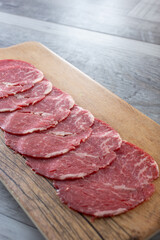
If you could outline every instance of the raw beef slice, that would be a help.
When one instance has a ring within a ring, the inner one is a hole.
[[[154,185],[150,183],[159,176],[158,167],[156,163],[152,158],[152,157],[137,147],[127,142],[123,141],[121,148],[116,152],[117,158],[109,167],[100,170],[96,173],[88,176],[83,179],[73,180],[58,181],[54,181],[54,185],[58,190],[58,194],[62,202],[66,204],[71,208],[80,212],[98,217],[109,216],[117,215],[135,207],[141,203],[145,200],[149,199],[154,191]]]
[[[27,90],[34,86],[34,85],[36,82],[40,82],[43,78],[43,73],[37,69],[29,67],[22,67],[17,66],[13,67],[10,67],[2,69],[0,69],[0,98],[7,97],[10,95],[13,95],[19,92],[22,92]]]
[[[47,159],[39,159],[28,157],[26,158],[27,162],[26,163],[37,173],[46,177],[53,179],[58,179],[63,180],[68,178],[71,179],[80,178],[90,174],[94,172],[97,172],[100,168],[104,168],[110,164],[116,157],[114,150],[120,148],[122,141],[118,133],[107,124],[99,120],[96,119],[92,128],[92,132],[89,138],[77,148],[64,155],[53,158]],[[55,129],[59,126],[57,125]]]
[[[24,92],[29,89],[30,89],[35,85],[31,83],[23,85],[9,86],[4,84],[0,84],[0,98],[9,97],[7,96],[15,95],[17,93]]]
[[[54,87],[53,86],[51,93],[48,95],[41,101],[33,105],[24,108],[19,111],[14,112],[9,114],[6,113],[0,114],[0,127],[4,130],[13,134],[18,134],[20,135],[30,133],[36,131],[40,131],[48,129],[46,128],[54,127],[59,122],[66,118],[69,115],[70,111],[74,104],[74,101],[71,96]],[[40,96],[40,94],[39,90],[35,92],[39,94]]]
[[[29,67],[36,68],[34,66],[27,62],[21,60],[9,59],[3,59],[5,60],[0,60],[0,69],[8,68],[9,67],[14,66]]]
[[[23,107],[27,106],[31,104],[35,104],[35,103],[40,101],[44,98],[46,94],[50,93],[52,90],[52,83],[45,79],[42,80],[42,81],[35,84],[34,87],[25,92],[17,94],[13,96],[10,96],[6,98],[0,99],[0,112],[9,112],[14,111]],[[0,117],[1,119],[1,115]]]
[[[53,134],[41,133],[35,133],[29,134],[22,136],[14,135],[7,133],[5,133],[5,142],[7,146],[8,146],[15,151],[24,155],[41,158],[48,158],[66,153],[78,146],[81,142],[83,142],[88,138],[91,133],[91,129],[89,128],[88,130],[80,132],[81,133],[73,135],[65,136],[58,136]]]
[[[76,105],[75,104],[71,111],[69,115],[66,119],[62,121],[54,128],[47,130],[47,132],[53,133],[57,135],[62,135],[62,136],[74,134],[86,129],[93,125],[94,119],[94,117],[89,111],[82,108]]]

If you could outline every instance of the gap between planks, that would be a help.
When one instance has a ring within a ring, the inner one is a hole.
[[[33,240],[35,239],[44,240],[44,238],[37,229],[20,222],[17,221],[9,217],[2,214],[0,214],[0,223],[1,227],[0,236],[1,239],[12,239],[21,240],[22,238],[22,234],[25,239]],[[6,230],[10,229],[9,230],[9,231]],[[16,230],[19,229],[19,231]]]
[[[52,1],[46,0],[44,5],[42,0],[29,1],[29,4],[24,6],[17,1],[13,0],[11,4],[1,3],[1,12],[13,13],[20,16],[23,12],[23,16],[29,17],[40,20],[44,21],[48,21],[59,24],[71,26],[84,29],[91,29],[96,32],[104,32],[104,33],[116,36],[143,41],[160,44],[159,37],[160,33],[158,27],[158,22],[160,21],[158,9],[159,5],[158,0],[138,0],[129,0],[131,1],[124,0],[114,1],[114,4],[109,1],[102,0],[100,5],[97,1],[72,1],[68,0],[64,1],[57,1],[59,0]],[[98,14],[93,14],[96,12]]]
[[[144,42],[139,41],[110,35],[82,29],[78,29],[77,27],[72,27],[44,21],[38,20],[31,18],[0,12],[0,22],[6,24],[13,25],[38,31],[43,32],[55,34],[57,33],[60,35],[64,36],[64,34],[70,37],[76,36],[76,38],[97,44],[106,46],[107,43],[109,46],[129,51],[140,53],[148,54],[152,56],[159,57],[160,55],[160,45]]]

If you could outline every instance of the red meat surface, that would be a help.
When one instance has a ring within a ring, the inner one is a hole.
[[[44,82],[48,83],[50,84],[45,88],[39,89],[34,87],[30,90],[25,93],[21,94],[19,103],[22,107],[22,102],[26,103],[30,102],[33,104],[32,101],[37,99],[42,100],[37,103],[28,107],[23,108],[19,111],[17,111],[10,113],[0,113],[0,127],[7,132],[14,134],[25,134],[30,133],[36,131],[41,131],[46,129],[50,127],[54,127],[58,122],[63,120],[69,115],[70,111],[74,104],[74,102],[71,96],[54,87],[52,88],[52,84],[48,81],[44,80],[41,83],[36,83],[40,85]],[[44,99],[44,93],[48,92],[52,89],[51,94],[50,92]],[[24,98],[21,97],[24,95]],[[41,96],[42,92],[43,95]]]
[[[23,107],[27,106],[31,104],[34,104],[40,101],[44,98],[46,94],[50,93],[52,90],[52,83],[45,79],[44,79],[40,82],[36,83],[34,87],[22,93],[19,93],[13,96],[10,96],[6,98],[0,99],[0,112],[9,112],[14,111]],[[6,122],[7,124],[7,119]],[[7,117],[7,114],[6,115]],[[1,115],[0,117],[1,118]],[[1,120],[0,121],[1,123]]]
[[[90,129],[81,132],[77,134],[66,136],[59,136],[52,134],[48,133],[35,133],[29,134],[22,136],[14,135],[7,133],[5,133],[5,142],[7,146],[8,146],[15,151],[22,154],[23,155],[31,156],[41,158],[48,158],[66,153],[78,146],[81,142],[83,142],[89,137],[91,133],[91,129],[89,128]]]
[[[46,128],[54,127],[59,122],[66,118],[69,115],[70,111],[74,104],[74,101],[71,96],[54,87],[52,87],[52,90],[46,97],[41,98],[39,102],[35,104],[28,107],[23,108],[19,111],[18,111],[11,113],[1,113],[0,116],[0,127],[4,130],[10,133],[15,134],[21,134],[19,135],[30,133],[36,131],[40,131],[48,129]],[[35,99],[40,98],[40,91],[36,90],[35,92],[36,96],[34,97],[33,91],[30,95],[29,91],[34,90],[34,87],[30,90],[25,93],[29,92],[28,93],[27,98],[24,98],[24,102],[28,103],[29,100],[30,102]],[[22,106],[22,98],[20,98],[20,102]],[[49,90],[51,90],[51,88],[45,88]],[[49,84],[53,85],[49,81]],[[31,97],[29,99],[29,96],[33,96]]]
[[[71,180],[66,180],[62,181],[54,180],[54,185],[58,190],[58,194],[62,202],[63,202],[73,209],[86,214],[92,215],[96,217],[111,216],[119,214],[127,211],[135,207],[144,201],[150,198],[154,191],[154,185],[150,183],[159,176],[158,167],[156,163],[151,156],[146,153],[142,150],[130,143],[123,141],[122,145],[120,149],[116,151],[117,158],[111,165],[104,169],[100,169],[97,173],[92,174],[88,176],[83,179]]]
[[[7,97],[10,95],[13,95],[19,92],[23,92],[33,87],[35,83],[40,82],[43,78],[43,74],[42,72],[35,68],[28,67],[24,67],[14,66],[15,67],[10,67],[2,69],[0,67],[0,98]]]
[[[64,120],[59,123],[55,128],[49,128],[51,129],[47,130],[47,133],[53,133],[57,135],[63,135],[61,136],[74,134],[82,131],[88,128],[93,125],[94,121],[94,117],[89,111],[82,108],[76,105],[72,108],[70,113],[68,117]]]
[[[3,59],[5,60],[0,60],[0,69],[8,68],[9,67],[14,66],[29,67],[36,68],[34,66],[27,62],[19,60],[11,59]]]
[[[109,165],[112,161],[116,159],[116,155],[113,150],[120,148],[122,140],[117,132],[108,125],[101,121],[96,119],[92,128],[92,132],[90,136],[87,140],[74,150],[66,154],[56,157],[48,159],[39,159],[27,157],[27,164],[37,173],[46,177],[53,179],[61,179],[61,180],[69,178],[75,179],[76,178],[80,178],[97,171],[101,168],[104,168]],[[71,123],[72,127],[74,125]],[[55,129],[59,126],[57,125]]]

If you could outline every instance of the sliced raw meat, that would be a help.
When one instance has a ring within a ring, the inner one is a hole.
[[[93,127],[92,126],[93,130],[92,139],[90,140],[92,144],[93,146],[94,144],[94,148],[99,148],[99,152],[100,156],[104,156],[106,152],[107,154],[108,149],[114,151],[120,148],[122,143],[122,140],[119,134],[109,125],[102,121],[98,119],[95,119],[95,121]],[[107,149],[106,147],[107,145]]]
[[[30,90],[25,92],[21,94],[18,94],[18,98],[20,99],[21,97],[21,99],[25,97],[26,98],[30,98],[39,97],[41,95],[45,95],[49,94],[52,90],[52,83],[45,78],[42,78],[44,79],[40,82],[34,85],[34,88],[30,89]]]
[[[66,153],[73,149],[77,146],[82,142],[83,142],[88,138],[91,133],[91,129],[88,129],[88,130],[80,132],[81,133],[69,136],[58,136],[53,134],[41,133],[35,133],[29,134],[22,136],[14,135],[7,133],[5,133],[5,141],[6,145],[7,145],[15,151],[24,155],[42,158],[48,158],[62,154]]]
[[[9,114],[6,113],[1,113],[0,116],[0,123],[1,129],[5,130],[7,132],[14,134],[22,135],[30,133],[37,131],[41,131],[47,129],[48,127],[52,127],[56,126],[58,122],[54,119],[53,115],[49,114],[48,115],[29,113],[25,113],[17,111]]]
[[[68,110],[70,107],[67,103],[67,99],[66,101],[67,107],[65,116],[63,111],[63,116],[57,119],[54,115],[53,117],[53,113],[49,114],[28,113],[26,112],[17,111],[9,114],[3,115],[0,114],[0,127],[7,132],[14,134],[24,134],[40,130],[46,130],[47,128],[51,128],[50,129],[46,131],[58,135],[69,135],[75,133],[77,133],[88,128],[92,125],[94,121],[94,117],[93,116],[90,112],[79,107],[75,105],[69,114]],[[64,117],[68,117],[66,119],[61,122],[57,125],[58,121],[61,121]],[[76,121],[76,117],[77,115],[77,119]],[[56,128],[52,127],[56,126]]]
[[[10,114],[9,112],[4,112],[0,113],[0,129],[1,127],[5,122],[7,118]]]
[[[7,67],[16,66],[26,67],[30,67],[34,68],[34,66],[27,62],[19,60],[9,59],[3,59],[5,60],[0,60],[0,69],[3,69]]]
[[[33,83],[29,83],[29,84],[14,86],[9,86],[2,84],[0,84],[0,98],[7,97],[10,95],[15,95],[16,93],[23,92],[33,87],[34,85]],[[17,66],[22,67],[28,67],[35,68],[34,66],[29,63],[19,60],[7,59],[6,59],[4,60],[0,60],[0,69],[4,69],[5,68]]]
[[[34,85],[33,83],[29,83],[29,84],[22,85],[10,86],[2,84],[0,84],[0,98],[9,97],[7,96],[15,95],[17,93],[25,92],[27,90],[31,89]]]
[[[112,162],[116,158],[116,154],[112,151],[118,149],[121,145],[122,141],[118,133],[108,125],[104,123],[99,120],[95,120],[95,122],[92,128],[92,132],[89,138],[83,143],[81,143],[79,147],[72,151],[66,154],[54,158],[46,159],[39,159],[27,157],[27,164],[37,173],[46,177],[53,179],[59,179],[63,180],[69,178],[80,178],[90,174],[97,171],[101,168],[104,168]],[[59,126],[57,125],[55,129]]]
[[[21,112],[30,112],[38,114],[45,114],[47,113],[55,115],[57,119],[60,119],[66,110],[70,113],[69,109],[70,109],[73,107],[74,103],[74,101],[72,97],[68,94],[55,87],[53,87],[51,93],[43,99],[44,100],[35,105],[30,105],[29,107],[25,108],[22,109]]]
[[[145,200],[149,199],[154,191],[154,186],[150,183],[159,176],[157,163],[152,159],[152,157],[137,147],[127,142],[123,142],[121,148],[117,152],[117,158],[109,167],[100,170],[96,173],[88,176],[83,179],[74,180],[58,181],[54,181],[54,185],[58,190],[58,194],[62,202],[66,204],[71,208],[80,212],[98,217],[109,216],[117,215],[126,211],[133,208]]]
[[[74,101],[71,96],[54,87],[53,86],[51,93],[45,97],[42,101],[37,103],[34,105],[27,107],[24,108],[19,111],[18,111],[11,113],[1,113],[0,116],[0,127],[4,130],[13,134],[25,134],[30,133],[36,131],[40,131],[45,130],[51,127],[54,127],[59,122],[66,118],[69,115],[70,111],[74,104]],[[40,96],[40,91],[36,90],[37,95]],[[27,102],[33,98],[29,98],[25,100],[27,101]],[[22,101],[20,97],[20,101],[22,105]],[[30,95],[29,93],[27,96],[29,97]],[[33,93],[31,96],[34,97]],[[51,88],[47,88],[48,90]],[[86,117],[86,121],[88,120]]]
[[[27,90],[34,86],[35,83],[40,82],[43,78],[43,73],[37,69],[29,67],[21,67],[15,66],[17,67],[12,67],[1,69],[0,70],[0,98],[7,97],[10,95],[13,95],[19,92],[22,92]]]
[[[93,125],[94,119],[94,117],[89,111],[82,108],[76,105],[74,105],[69,115],[65,120],[61,122],[54,128],[47,130],[47,132],[53,133],[57,135],[63,135],[61,136],[74,134],[86,129]]]
[[[43,73],[39,70],[34,68],[28,67],[24,67],[14,66],[16,67],[11,67],[3,69],[0,69],[0,83],[2,83],[8,85],[15,85],[22,84],[35,83],[40,82],[43,78]]]
[[[7,98],[0,99],[0,112],[5,112],[14,111],[21,108],[22,107],[27,106],[31,104],[35,104],[35,103],[40,101],[44,98],[46,94],[50,93],[52,90],[52,83],[45,79],[38,83],[36,83],[34,87],[25,92],[14,95]]]

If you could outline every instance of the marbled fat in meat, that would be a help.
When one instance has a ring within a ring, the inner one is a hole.
[[[10,96],[6,98],[0,99],[0,111],[1,113],[6,112],[12,112],[16,110],[20,109],[29,105],[32,104],[32,105],[44,99],[45,95],[49,94],[52,90],[52,84],[48,80],[44,79],[42,81],[35,84],[33,88],[29,89],[29,90],[22,93],[19,93],[13,96]],[[10,116],[6,114],[5,117]],[[6,121],[7,123],[7,118]],[[0,117],[1,119],[1,115]]]
[[[71,208],[80,212],[98,217],[111,216],[123,213],[135,207],[144,201],[150,198],[154,191],[154,186],[151,182],[159,176],[158,166],[151,156],[140,149],[134,145],[127,142],[123,141],[122,145],[120,149],[116,151],[117,159],[108,167],[104,169],[100,169],[97,173],[92,174],[88,176],[83,179],[71,180],[60,181],[54,180],[54,185],[58,190],[58,194],[62,202],[66,204]]]
[[[83,142],[89,137],[91,133],[91,129],[89,127],[88,129],[77,134],[75,134],[67,136],[59,136],[52,134],[40,132],[41,133],[34,133],[21,136],[5,133],[5,142],[7,146],[8,146],[15,151],[23,155],[35,157],[40,158],[48,158],[66,153],[78,146],[82,142]]]
[[[43,78],[43,73],[39,70],[35,68],[28,67],[12,66],[11,67],[5,68],[0,68],[0,98],[8,97],[10,95],[15,95],[16,93],[23,92],[33,87],[35,83],[40,82]]]
[[[119,134],[115,130],[105,123],[97,119],[96,118],[94,124],[92,127],[92,132],[88,139],[83,143],[80,144],[80,146],[66,154],[59,156],[55,158],[45,159],[27,158],[27,164],[37,173],[46,177],[53,179],[62,179],[60,180],[69,179],[74,179],[83,177],[97,171],[101,168],[104,168],[111,164],[116,158],[114,151],[120,148],[122,141]],[[72,122],[69,123],[73,126]]]

